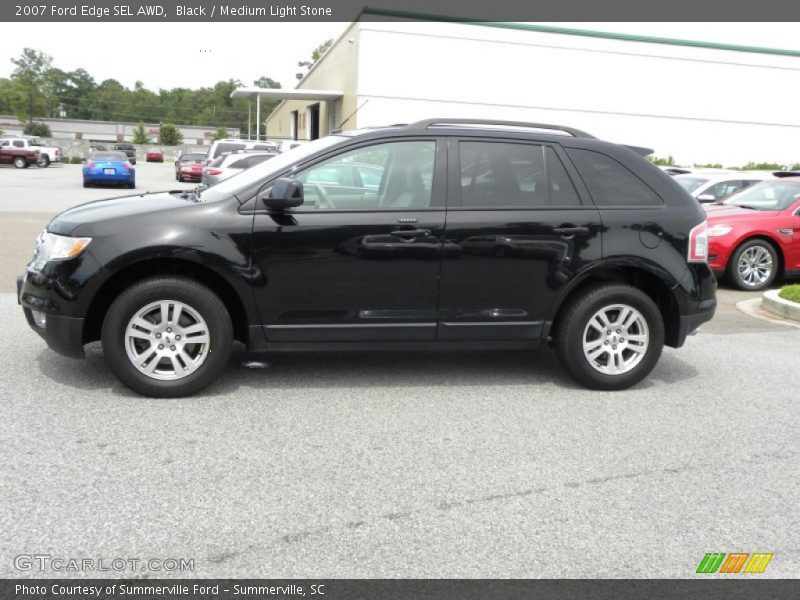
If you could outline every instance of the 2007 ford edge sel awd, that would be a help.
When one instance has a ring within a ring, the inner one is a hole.
[[[30,325],[57,353],[80,358],[85,344],[99,339],[115,376],[140,394],[164,397],[192,394],[210,384],[227,367],[235,338],[251,351],[413,349],[535,349],[550,342],[567,372],[584,385],[596,389],[623,389],[645,378],[657,362],[664,344],[675,348],[714,314],[716,282],[706,262],[707,240],[704,210],[670,177],[641,157],[648,150],[607,143],[572,128],[540,124],[457,119],[432,119],[408,125],[339,133],[308,143],[209,188],[137,195],[83,204],[57,215],[37,239],[33,258],[18,281],[19,300]]]

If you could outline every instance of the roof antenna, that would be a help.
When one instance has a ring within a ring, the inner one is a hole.
[[[343,121],[339,125],[335,130],[330,133],[341,132],[342,127],[369,101],[366,98],[363,103],[359,106]]]

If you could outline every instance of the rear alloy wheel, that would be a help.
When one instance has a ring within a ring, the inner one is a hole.
[[[775,279],[778,268],[778,258],[774,249],[770,243],[762,240],[751,240],[738,248],[732,256],[729,266],[729,278],[739,289],[755,291],[768,287]]]
[[[651,372],[660,357],[664,341],[664,328],[661,314],[651,298],[638,289],[625,285],[611,284],[594,288],[572,302],[566,310],[559,325],[555,348],[560,361],[567,372],[578,381],[589,388],[603,390],[617,390],[627,388],[639,382]]]
[[[233,336],[231,320],[223,303],[211,290],[191,279],[180,277],[159,277],[142,281],[123,292],[112,305],[107,314],[103,325],[102,336],[103,347],[112,370],[121,381],[138,393],[154,397],[176,397],[189,395],[209,385],[221,374],[227,365],[231,353]]]
[[[19,169],[22,168],[26,168],[28,165],[26,159],[23,157],[15,157],[13,160],[13,166]]]

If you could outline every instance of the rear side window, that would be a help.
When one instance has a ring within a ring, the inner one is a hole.
[[[241,143],[219,143],[215,149],[213,158],[214,158],[225,152],[230,152],[234,150],[238,150],[245,149],[245,144]]]
[[[567,149],[568,154],[577,167],[596,205],[603,207],[656,206],[663,205],[663,201],[646,185],[627,168],[615,160],[603,154],[589,150],[575,149]]]
[[[465,142],[459,142],[461,205],[465,207],[498,208],[530,208],[554,206],[580,206],[580,200],[563,166],[552,148],[531,144],[496,142]]]

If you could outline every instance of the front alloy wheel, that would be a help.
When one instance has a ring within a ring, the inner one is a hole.
[[[753,240],[740,247],[733,256],[731,267],[731,278],[736,286],[745,290],[760,290],[770,285],[775,278],[777,271],[777,257],[773,248],[769,243],[759,240]]]
[[[142,373],[154,379],[169,381],[184,378],[199,369],[207,357],[211,342],[208,325],[201,315],[190,305],[175,301],[163,300],[146,305],[130,319],[126,328],[126,352],[131,363]]]
[[[104,320],[101,334],[104,351],[113,372],[126,385],[140,394],[155,397],[175,397],[189,395],[207,386],[221,375],[228,363],[232,351],[233,331],[231,319],[224,304],[214,292],[202,284],[185,277],[161,276],[144,280],[123,291],[109,309]]]

